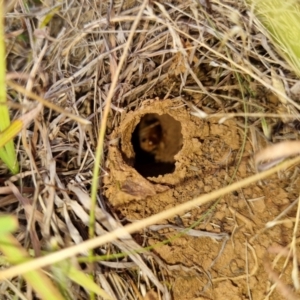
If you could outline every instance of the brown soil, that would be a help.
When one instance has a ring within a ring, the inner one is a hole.
[[[281,123],[290,122],[294,129],[286,135],[263,132],[262,123],[266,121],[268,129],[281,130],[277,119],[266,115],[293,113],[298,118],[300,113],[276,94],[290,96],[299,103],[299,79],[281,56],[282,47],[274,47],[256,16],[252,5],[246,5],[246,1],[177,0],[151,1],[131,0],[99,1],[25,1],[5,1],[5,36],[8,78],[17,82],[29,91],[36,94],[74,114],[89,120],[93,125],[87,129],[58,111],[46,108],[22,134],[22,143],[16,140],[22,173],[11,180],[20,183],[20,191],[26,198],[4,193],[0,200],[1,213],[16,215],[21,226],[15,236],[25,249],[35,249],[36,254],[53,248],[53,242],[57,239],[60,249],[89,238],[87,215],[92,205],[86,205],[90,199],[93,169],[99,128],[106,128],[103,163],[100,176],[103,181],[99,187],[99,207],[117,219],[107,226],[107,220],[98,214],[99,235],[103,234],[102,226],[109,232],[122,225],[142,219],[223,187],[254,174],[253,152],[265,146],[272,135],[273,142],[299,139],[299,124],[283,117]],[[92,269],[80,264],[82,273],[97,270],[96,283],[109,293],[114,292],[114,299],[141,299],[145,289],[147,299],[162,299],[153,277],[169,290],[174,299],[234,299],[265,300],[290,299],[297,281],[292,281],[292,270],[298,279],[300,255],[294,252],[294,269],[291,253],[286,253],[294,235],[299,246],[299,231],[293,234],[296,212],[296,204],[278,219],[286,221],[266,229],[267,222],[274,220],[299,197],[298,167],[294,167],[220,198],[210,204],[199,206],[132,235],[142,247],[151,245],[156,256],[151,265],[147,259],[153,253],[140,254],[140,260],[127,259],[135,263],[134,267],[117,268],[97,262]],[[26,97],[9,86],[7,96],[12,118],[17,118],[30,108]],[[116,254],[138,247],[136,243],[125,248],[119,240],[100,249],[99,253]],[[26,292],[26,298],[35,298],[30,293],[31,288],[20,275],[11,281],[19,291]],[[2,280],[0,298],[11,299],[13,289]],[[190,114],[192,105],[207,112],[209,118],[204,120]],[[82,291],[83,294],[69,299],[86,299],[90,296],[80,286],[68,284],[69,290]],[[3,186],[10,174],[0,161],[1,182]],[[220,124],[219,114],[233,113],[235,120],[228,120]],[[38,235],[28,223],[35,220],[35,216],[39,216]],[[180,230],[191,226],[195,229],[175,238]],[[75,199],[73,183],[84,193]],[[106,108],[111,108],[107,125],[103,122]],[[62,205],[67,206],[74,226],[69,226],[69,217]],[[139,262],[145,262],[151,272],[146,273]],[[28,198],[32,204],[32,215],[28,215]],[[244,113],[260,113],[259,117],[249,116]],[[139,25],[134,29],[134,21],[139,19]],[[277,288],[272,289],[272,283],[277,281]],[[243,126],[247,118],[248,132]],[[143,2],[147,5],[142,14]],[[160,100],[173,97],[177,100]],[[106,206],[106,197],[111,205]]]
[[[189,110],[181,100],[163,100],[155,99],[143,102],[141,109],[126,114],[118,128],[111,134],[111,141],[117,141],[109,147],[107,167],[110,171],[105,180],[106,195],[117,210],[130,221],[141,219],[192,199],[197,196],[204,194],[228,185],[236,172],[235,181],[249,176],[255,172],[252,166],[252,146],[247,140],[242,157],[239,151],[243,142],[244,132],[231,119],[219,125],[218,120],[205,121],[191,115]],[[278,252],[290,243],[293,229],[292,223],[288,222],[265,230],[265,223],[271,221],[297,197],[297,180],[292,187],[290,178],[295,170],[291,170],[264,181],[235,192],[220,199],[212,205],[204,207],[196,207],[182,215],[166,221],[165,224],[186,228],[198,222],[194,228],[210,233],[227,233],[220,240],[208,237],[194,237],[186,234],[158,247],[154,251],[166,264],[174,268],[168,272],[167,279],[175,299],[284,299],[276,290],[268,297],[268,275],[275,274],[269,266]],[[139,172],[135,169],[137,148],[132,137],[141,119],[148,114],[156,114],[162,129],[162,137],[155,152],[151,154],[152,162],[139,164]],[[147,235],[149,244],[154,245],[175,235],[174,228],[170,227],[155,231],[150,229]],[[292,263],[288,262],[287,267],[283,268],[285,257],[280,259],[274,267],[275,272],[283,272],[281,279],[288,286],[291,282]],[[159,175],[163,163],[172,163],[173,156],[174,172]],[[142,177],[143,170],[152,169],[156,177]],[[289,211],[288,216],[294,216],[296,207]]]

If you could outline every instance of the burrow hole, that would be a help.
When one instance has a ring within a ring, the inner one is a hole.
[[[144,177],[155,177],[162,175],[173,173],[175,169],[175,161],[174,157],[180,150],[182,146],[182,141],[181,126],[180,122],[176,120],[168,114],[160,115],[154,113],[150,113],[143,116],[133,132],[131,140],[135,154],[134,168]]]

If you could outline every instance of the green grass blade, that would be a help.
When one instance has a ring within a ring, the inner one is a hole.
[[[40,270],[35,270],[22,274],[26,280],[28,284],[30,284],[37,294],[39,295],[40,299],[47,300],[64,300],[64,299],[59,292],[50,279]],[[16,264],[23,262],[28,261],[29,257],[27,253],[21,246],[15,238],[10,234],[0,234],[0,249],[10,262]]]
[[[0,132],[0,148],[1,148],[5,146],[22,130],[23,126],[23,122],[20,120],[14,120],[11,125],[7,128],[4,131]]]
[[[81,286],[87,290],[91,291],[100,296],[104,299],[112,300],[112,297],[110,296],[102,289],[87,275],[81,271],[77,270],[74,266],[70,266],[69,272],[68,272],[67,276],[73,281]]]
[[[295,0],[281,1],[283,0],[247,0],[248,3],[253,5],[255,15],[262,25],[266,30],[273,41],[277,49],[290,65],[298,76],[300,76],[300,42],[299,38],[300,26],[300,21],[299,17],[300,13],[300,5],[299,1]]]
[[[6,73],[5,46],[4,41],[4,26],[3,7],[4,3],[2,0],[0,8],[0,132],[2,132],[9,127],[10,123],[9,111],[6,102],[6,85],[5,83]],[[19,168],[14,147],[13,140],[11,140],[0,150],[0,157],[3,161],[8,167],[12,173],[16,174],[19,170]]]
[[[18,225],[18,222],[16,218],[12,216],[1,216],[0,219],[0,235],[13,232],[17,229]]]

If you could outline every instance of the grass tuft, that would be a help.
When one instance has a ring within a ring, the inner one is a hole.
[[[277,49],[290,65],[299,78],[300,76],[300,42],[299,38],[300,28],[300,21],[299,17],[300,13],[300,3],[296,0],[289,0],[285,1],[279,0],[253,0],[248,2],[253,6],[255,16],[256,16],[259,21],[261,27],[263,27],[266,34],[270,36],[273,41],[275,46]]]

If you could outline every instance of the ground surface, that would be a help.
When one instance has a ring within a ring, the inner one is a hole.
[[[26,248],[51,249],[50,241],[54,238],[62,249],[88,238],[90,196],[98,133],[108,103],[109,109],[98,193],[97,235],[102,235],[120,226],[140,220],[255,174],[253,154],[267,145],[284,140],[299,140],[297,126],[279,126],[280,113],[291,113],[282,103],[276,88],[298,102],[300,93],[291,93],[298,79],[262,30],[245,1],[149,1],[129,42],[131,30],[144,1],[116,1],[67,1],[54,7],[47,2],[32,1],[25,7],[22,2],[6,5],[6,36],[8,78],[64,109],[91,122],[92,126],[87,128],[56,110],[46,108],[22,134],[28,145],[16,142],[22,171],[19,182],[1,165],[1,184],[10,179],[33,207],[37,220],[38,241],[30,240],[27,223],[32,218],[24,213],[24,205],[14,193],[6,190],[0,199],[1,212],[17,215],[21,225],[16,239]],[[294,289],[299,265],[299,229],[294,230],[297,204],[292,205],[299,195],[298,165],[224,196],[208,204],[193,208],[133,234],[134,244],[130,238],[104,245],[97,254],[131,253],[139,247],[156,246],[147,253],[95,263],[98,284],[116,299],[224,299],[274,300],[300,298]],[[31,110],[26,97],[9,88],[7,97],[12,109],[12,118],[20,117],[23,109]],[[88,293],[74,284],[70,299],[88,299]],[[22,281],[20,290],[31,296],[32,292]],[[191,226],[194,230],[186,231],[182,236],[173,238],[183,229]],[[294,231],[295,242],[293,256],[289,251]],[[108,97],[115,77],[117,82],[113,89],[113,97]],[[277,224],[267,229],[266,224],[276,219]],[[11,291],[6,287],[2,292],[10,295]],[[120,73],[116,66],[123,63]]]
[[[186,234],[171,241],[163,246],[156,247],[154,251],[169,267],[176,265],[176,269],[167,275],[174,299],[256,299],[264,299],[267,295],[269,270],[263,265],[270,264],[275,254],[281,251],[283,247],[291,242],[293,223],[289,221],[269,229],[265,228],[266,223],[273,220],[297,198],[297,182],[290,183],[295,170],[293,169],[223,197],[214,204],[213,210],[209,212],[211,205],[193,209],[161,224],[170,224],[159,231],[156,227],[147,231],[148,243],[152,245],[172,238],[180,229],[188,227],[198,222],[194,229],[209,233],[226,234],[218,237],[218,241],[213,237],[193,237]],[[111,178],[106,181],[107,196],[126,219],[132,221],[141,219],[192,199],[197,196],[220,188],[230,183],[236,172],[235,180],[242,179],[255,173],[252,161],[252,147],[248,140],[245,145],[245,150],[241,158],[238,152],[243,141],[244,131],[233,121],[227,121],[220,125],[216,120],[203,121],[191,116],[188,108],[180,106],[180,101],[164,100],[166,101],[152,100],[134,114],[127,116],[116,134],[123,135],[125,140],[129,122],[137,123],[141,115],[158,111],[165,113],[166,108],[175,119],[179,119],[182,125],[183,147],[176,156],[175,162],[176,168],[173,173],[161,176],[144,178],[124,161],[120,163],[120,156],[116,159],[116,149],[123,147],[112,146],[108,167],[111,171]],[[281,277],[286,283],[290,283],[291,261]],[[297,211],[295,207],[289,211],[288,216],[293,217]],[[121,188],[128,183],[130,177],[131,191]],[[269,299],[284,299],[275,292]],[[275,266],[281,270],[284,259]],[[155,189],[157,182],[161,187]],[[112,169],[111,165],[119,166]],[[161,186],[166,188],[163,192]],[[148,193],[153,195],[145,197]]]

